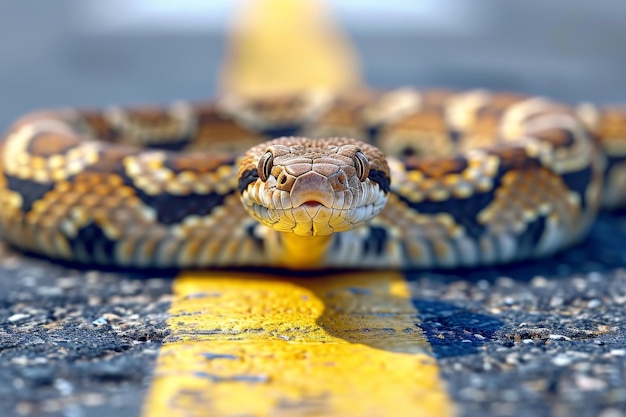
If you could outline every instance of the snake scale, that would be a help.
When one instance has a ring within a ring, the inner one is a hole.
[[[0,147],[0,233],[13,247],[52,258],[93,265],[146,268],[277,267],[308,269],[339,268],[447,268],[497,264],[549,255],[583,238],[601,206],[617,207],[626,200],[626,111],[618,107],[570,106],[543,98],[482,90],[460,91],[400,89],[391,91],[362,90],[337,94],[314,91],[252,99],[227,94],[211,102],[125,108],[44,110],[24,116],[9,128]]]

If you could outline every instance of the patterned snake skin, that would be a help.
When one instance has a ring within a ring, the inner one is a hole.
[[[574,108],[542,98],[483,91],[418,91],[408,88],[389,92],[360,91],[339,95],[316,92],[260,99],[225,96],[209,104],[176,103],[168,107],[110,108],[96,111],[71,109],[33,113],[16,122],[7,132],[1,148],[0,205],[0,234],[11,244],[26,251],[84,264],[158,268],[221,267],[356,268],[449,268],[502,263],[551,254],[583,238],[601,205],[615,207],[626,201],[626,112],[616,107],[598,108],[587,104]]]

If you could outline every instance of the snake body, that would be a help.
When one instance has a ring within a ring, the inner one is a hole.
[[[319,91],[256,99],[227,95],[209,103],[175,103],[169,106],[117,107],[95,110],[69,109],[41,111],[23,117],[10,127],[0,148],[0,235],[17,248],[53,258],[88,264],[130,267],[177,267],[410,268],[445,268],[495,264],[549,255],[583,238],[601,205],[615,207],[626,201],[626,112],[618,107],[569,106],[544,98],[476,90],[464,92],[404,89],[384,92],[362,91],[333,95]]]

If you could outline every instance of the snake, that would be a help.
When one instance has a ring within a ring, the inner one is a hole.
[[[479,89],[464,91],[405,87],[387,91],[371,89],[337,92],[315,90],[255,97],[227,94],[202,102],[177,101],[169,104],[40,110],[21,117],[8,128],[0,145],[0,236],[11,245],[28,253],[90,266],[136,268],[171,268],[404,269],[477,267],[550,256],[584,238],[601,207],[615,208],[626,203],[626,109],[617,105],[567,104],[543,97]]]

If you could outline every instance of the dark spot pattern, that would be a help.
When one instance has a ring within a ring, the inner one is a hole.
[[[368,238],[364,242],[364,246],[363,251],[364,255],[373,254],[381,257],[384,253],[385,246],[388,239],[388,235],[386,230],[382,227],[374,226],[369,226],[369,233],[370,231]]]
[[[380,132],[381,128],[381,124],[375,124],[377,125],[372,125],[368,126],[366,131],[369,141],[373,143],[377,143],[378,136]]]
[[[16,177],[4,174],[7,180],[7,187],[8,189],[19,193],[22,197],[22,203],[21,210],[26,213],[30,211],[34,202],[42,198],[46,193],[50,191],[55,187],[55,183],[49,182],[43,183],[39,183],[32,180],[21,179]]]
[[[261,130],[261,134],[268,137],[272,139],[277,138],[283,137],[296,136],[300,133],[302,126],[298,124],[296,125],[284,125],[269,127]]]
[[[604,174],[605,176],[609,173],[611,169],[618,165],[623,163],[626,162],[626,157],[622,156],[607,156],[606,161],[606,165],[604,170]]]
[[[388,175],[381,171],[373,169],[371,169],[369,173],[368,178],[372,181],[378,184],[382,190],[386,193],[388,193],[390,189],[390,179]]]
[[[164,193],[154,196],[146,194],[141,189],[136,189],[136,193],[143,203],[156,210],[157,215],[157,219],[161,224],[170,225],[180,223],[189,215],[202,216],[209,215],[214,209],[223,205],[226,195],[215,193],[204,194],[174,195],[168,193]]]
[[[587,207],[586,191],[593,178],[593,172],[591,166],[587,166],[586,168],[574,172],[566,173],[561,175],[562,179],[569,189],[577,193],[580,197],[580,203],[583,210]]]
[[[528,224],[525,230],[520,234],[516,236],[518,245],[517,256],[519,258],[525,257],[531,255],[535,250],[546,228],[546,216],[540,216],[536,219]]]
[[[260,250],[264,250],[264,240],[254,233],[255,229],[258,225],[256,221],[250,224],[245,228],[247,236],[253,241],[256,247]]]
[[[412,202],[406,197],[399,194],[398,198],[418,213],[433,215],[443,213],[449,214],[460,224],[464,227],[468,235],[475,239],[479,238],[483,233],[485,228],[477,219],[479,213],[489,204],[494,200],[494,190],[500,185],[494,182],[494,188],[486,192],[472,194],[469,198],[461,199],[457,199],[452,197],[443,201],[432,201]]]
[[[246,170],[240,175],[238,185],[238,189],[240,194],[247,189],[248,185],[256,181],[259,177],[258,170],[254,169],[249,169],[251,170]]]
[[[76,237],[68,238],[68,242],[71,248],[71,253],[73,253],[75,258],[80,260],[93,261],[96,253],[101,256],[97,257],[106,261],[104,262],[113,264],[115,261],[115,251],[116,241],[112,240],[106,236],[102,229],[97,225],[92,222],[78,230]]]
[[[192,138],[188,135],[187,137],[170,140],[163,142],[162,141],[158,142],[146,142],[145,147],[149,149],[153,149],[171,151],[181,151],[185,149],[192,142]]]
[[[213,192],[205,194],[200,194],[192,193],[185,195],[176,195],[165,192],[155,195],[149,195],[139,188],[135,188],[135,192],[138,198],[147,206],[155,210],[158,222],[167,225],[171,225],[181,223],[188,215],[204,216],[208,215],[216,208],[223,205],[224,201],[228,194],[221,194]],[[127,186],[135,187],[132,180],[124,174],[122,176]]]

